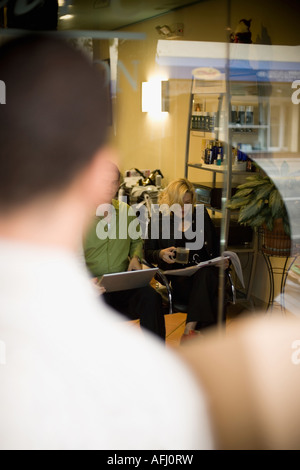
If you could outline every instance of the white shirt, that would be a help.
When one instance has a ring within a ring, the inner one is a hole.
[[[179,357],[150,334],[136,330],[96,297],[86,272],[82,268],[79,261],[69,253],[56,249],[31,246],[0,240],[0,449],[170,449],[212,449],[213,443],[209,420],[207,415],[205,397]]]

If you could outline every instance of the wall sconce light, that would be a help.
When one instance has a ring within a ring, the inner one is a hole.
[[[164,112],[169,112],[169,82],[164,80],[154,79],[147,82],[142,82],[142,112],[147,112],[152,114],[156,114]]]

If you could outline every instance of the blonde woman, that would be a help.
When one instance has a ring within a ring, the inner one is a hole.
[[[147,261],[157,265],[163,270],[177,269],[219,256],[219,241],[212,222],[205,208],[204,211],[204,218],[197,217],[195,205],[196,199],[193,184],[186,179],[182,178],[171,182],[161,194],[159,201],[160,211],[157,217],[152,217],[148,229],[148,236],[145,240],[145,256]],[[212,266],[199,269],[196,273],[189,277],[183,276],[169,276],[173,290],[174,300],[187,304],[187,319],[183,339],[194,336],[206,328],[216,324],[218,315],[218,267]],[[196,249],[190,248],[186,264],[180,264],[175,261],[177,247],[186,247],[187,243]],[[200,249],[197,245],[197,236],[199,236],[202,228],[204,232],[204,243]],[[191,233],[195,233],[195,238],[191,240]],[[165,230],[169,223],[170,230]],[[196,226],[204,223],[204,227]]]

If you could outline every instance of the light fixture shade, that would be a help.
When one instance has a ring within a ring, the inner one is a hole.
[[[156,114],[169,111],[169,82],[160,80],[152,80],[148,82],[142,82],[142,112],[147,112],[152,114]]]

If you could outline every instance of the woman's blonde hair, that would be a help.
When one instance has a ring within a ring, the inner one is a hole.
[[[179,204],[182,206],[184,205],[183,200],[186,193],[190,193],[192,198],[192,205],[194,206],[196,203],[196,197],[194,187],[190,181],[185,178],[180,178],[169,183],[169,184],[162,192],[159,197],[159,204],[166,204],[170,206],[174,204]]]

